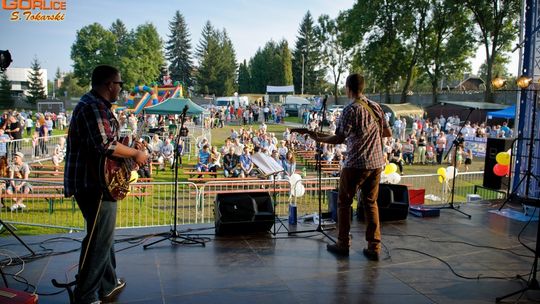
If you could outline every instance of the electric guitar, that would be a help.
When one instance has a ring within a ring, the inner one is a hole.
[[[137,163],[131,158],[107,157],[104,164],[104,180],[111,197],[116,200],[121,200],[125,198],[129,192],[130,184],[136,181],[138,177],[136,171],[138,167]],[[139,139],[142,134],[144,125],[144,117],[143,120],[138,123],[137,134],[133,136],[133,139],[130,145],[130,136],[124,136],[119,141],[120,143],[134,148],[139,150],[146,149],[143,145],[139,145],[135,144]]]

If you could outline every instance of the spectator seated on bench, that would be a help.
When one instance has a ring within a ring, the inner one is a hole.
[[[208,150],[209,147],[206,143],[199,152],[198,161],[197,165],[196,166],[196,170],[200,172],[207,172],[209,171],[210,153]],[[198,177],[202,177],[201,175]]]
[[[239,157],[241,169],[240,177],[256,176],[258,171],[254,170],[254,164],[253,164],[251,155],[248,147],[244,147],[243,152],[243,154]]]
[[[11,180],[8,183],[6,191],[7,194],[20,193],[28,194],[32,189],[31,184],[27,181],[29,177],[30,173],[30,169],[27,163],[23,163],[24,154],[21,152],[16,152],[14,157],[14,161],[9,170],[9,176]],[[18,209],[24,209],[27,207],[23,203],[23,198],[13,198],[14,203],[11,207],[11,211],[14,211]],[[13,179],[22,179],[20,180],[15,180]]]
[[[166,159],[171,167],[171,169],[174,162],[174,148],[169,138],[167,138],[164,143],[161,147],[160,152],[160,156],[158,157],[158,161],[160,165],[160,169],[164,171],[165,161]]]
[[[230,147],[228,153],[224,155],[223,159],[224,175],[226,177],[239,177],[241,172],[238,155],[235,154],[235,150],[234,147]]]

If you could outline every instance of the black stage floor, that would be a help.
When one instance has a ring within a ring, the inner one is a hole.
[[[339,258],[326,251],[326,239],[319,233],[306,233],[294,238],[281,233],[274,238],[271,234],[218,237],[213,236],[213,225],[195,225],[190,233],[198,233],[209,240],[205,246],[172,245],[167,240],[143,251],[142,244],[123,242],[116,244],[118,273],[127,280],[127,286],[119,298],[119,303],[388,303],[493,303],[497,297],[519,289],[525,283],[515,278],[518,274],[529,277],[534,255],[518,242],[518,234],[525,224],[487,211],[495,208],[489,201],[461,206],[461,210],[472,214],[472,220],[452,210],[443,210],[439,218],[418,218],[410,216],[404,221],[383,223],[384,253],[380,262],[367,261],[362,255],[364,226],[355,219],[353,223],[353,248],[349,258]],[[44,294],[59,291],[51,285],[51,278],[66,282],[66,273],[72,280],[79,252],[67,254],[47,257],[26,263],[19,275],[37,288],[37,293]],[[0,254],[13,256],[17,254],[26,255],[27,251],[11,237],[0,239]],[[42,245],[57,252],[78,248],[80,244],[71,240],[47,241]],[[153,228],[122,230],[117,232],[117,240],[166,230]],[[532,291],[508,299],[505,303],[527,303],[540,301],[540,293]],[[537,222],[532,222],[521,235],[522,242],[530,246],[535,246]],[[67,292],[55,296],[40,295],[40,303],[68,303]],[[37,243],[57,236],[22,237],[35,251],[44,252]],[[21,289],[28,287],[9,278],[10,288]],[[21,270],[21,266],[4,267],[5,272],[13,274]],[[313,229],[311,226],[298,225],[297,229]],[[80,239],[82,234],[71,234],[66,236]],[[179,230],[186,230],[188,226],[180,226]]]

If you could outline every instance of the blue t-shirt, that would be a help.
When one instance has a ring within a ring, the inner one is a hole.
[[[208,151],[200,150],[199,153],[199,159],[200,159],[199,163],[202,164],[208,165],[210,156],[210,153]]]

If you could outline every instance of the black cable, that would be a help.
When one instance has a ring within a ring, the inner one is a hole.
[[[523,241],[522,243],[521,236],[522,234],[531,222],[537,209],[538,208],[534,208],[534,210],[532,214],[527,223],[523,226],[521,230],[518,234],[517,238],[519,243],[530,251],[534,253],[535,253],[535,250],[526,245]]]
[[[519,279],[520,274],[515,276],[509,277],[505,277],[485,276],[481,276],[481,274],[475,277],[471,277],[463,275],[460,274],[456,272],[450,264],[441,258],[438,257],[425,252],[413,249],[407,248],[403,248],[397,247],[399,248],[394,248],[394,250],[398,250],[414,252],[423,255],[430,257],[439,261],[446,265],[451,272],[456,276],[463,279],[472,280],[489,279],[508,280]],[[530,273],[525,275],[523,276],[530,275]]]

